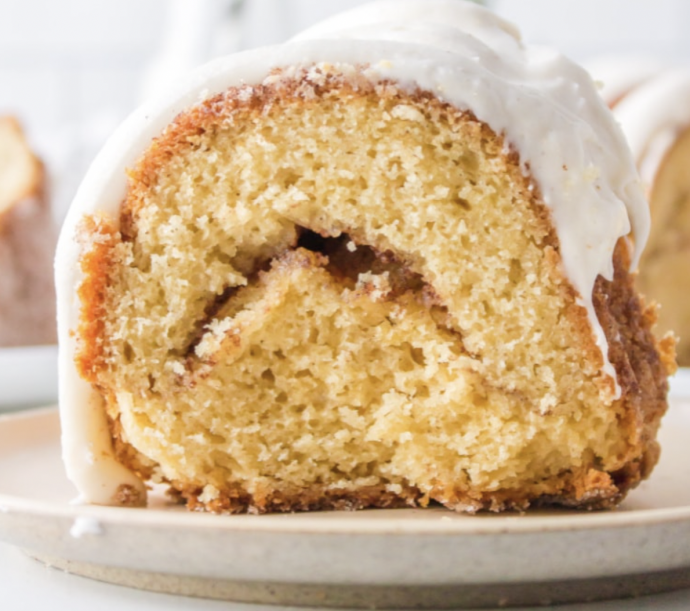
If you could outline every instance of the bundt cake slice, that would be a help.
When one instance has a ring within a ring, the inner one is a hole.
[[[630,272],[646,235],[647,209],[622,136],[585,73],[558,55],[534,55],[520,44],[512,27],[475,5],[435,0],[376,3],[347,17],[370,25],[324,39],[331,23],[302,40],[221,60],[197,73],[163,104],[141,110],[115,136],[87,176],[63,230],[58,256],[63,444],[67,471],[88,503],[144,504],[144,481],[164,482],[192,508],[223,512],[442,505],[460,511],[520,509],[539,503],[591,508],[611,507],[650,471],[657,458],[656,430],[666,406],[666,376],[673,367],[673,340],[656,341],[651,332],[655,312],[637,297]],[[401,26],[374,25],[393,4]],[[636,249],[627,236],[633,224]]]
[[[52,261],[54,256],[57,234],[45,192],[45,181],[43,165],[30,149],[19,123],[13,116],[0,116],[0,346],[9,346],[56,343],[55,298]]]

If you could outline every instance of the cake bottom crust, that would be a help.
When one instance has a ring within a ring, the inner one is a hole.
[[[491,492],[479,492],[451,485],[436,488],[425,494],[414,486],[402,485],[400,492],[391,492],[386,485],[367,486],[352,490],[312,486],[304,488],[260,489],[251,494],[239,487],[231,485],[221,490],[214,490],[210,500],[204,488],[173,482],[169,491],[170,496],[186,503],[188,509],[194,511],[206,511],[219,514],[233,514],[242,513],[257,514],[331,510],[351,511],[372,508],[424,508],[435,502],[456,512],[475,513],[481,511],[524,511],[531,507],[564,507],[591,510],[600,510],[614,508],[642,478],[647,470],[644,459],[630,464],[618,473],[610,474],[594,469],[582,469],[518,490],[502,490]],[[652,462],[656,462],[656,456],[649,456]]]

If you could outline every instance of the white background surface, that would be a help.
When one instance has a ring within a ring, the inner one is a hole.
[[[280,42],[324,17],[359,4],[366,0],[117,0],[0,0],[0,113],[18,114],[51,173],[56,217],[61,219],[89,163],[111,131],[143,100],[177,76],[215,56],[244,48]],[[652,56],[674,63],[690,63],[690,39],[685,35],[690,23],[690,2],[683,0],[486,0],[486,4],[517,24],[528,42],[553,45],[581,62],[601,55],[624,54]]]
[[[139,591],[97,582],[48,568],[29,558],[17,549],[0,543],[0,608],[9,611],[35,611],[49,609],[72,611],[213,611],[222,609],[228,611],[279,611],[279,607],[260,605],[253,605],[186,598]],[[604,603],[569,605],[556,607],[560,611],[687,611],[690,607],[690,589],[661,595],[625,601],[611,601]]]

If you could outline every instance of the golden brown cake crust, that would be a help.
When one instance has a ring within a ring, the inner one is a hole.
[[[608,508],[618,504],[625,494],[650,472],[658,457],[659,450],[655,438],[660,419],[666,409],[667,377],[674,369],[673,342],[669,337],[657,343],[651,331],[655,318],[654,307],[645,305],[634,290],[634,276],[628,272],[629,260],[627,242],[622,238],[614,256],[615,278],[612,282],[599,278],[596,283],[593,298],[596,311],[609,343],[609,358],[616,370],[622,398],[617,405],[620,423],[630,441],[624,467],[609,474],[590,465],[540,481],[519,490],[506,489],[478,494],[462,488],[439,487],[424,495],[411,485],[394,494],[381,486],[350,490],[328,489],[322,487],[248,492],[234,484],[217,490],[214,498],[203,500],[203,487],[184,482],[168,482],[187,502],[189,508],[221,512],[282,512],[322,509],[356,509],[369,507],[426,506],[433,499],[450,508],[463,511],[524,509],[534,504],[550,504],[592,509]],[[278,81],[275,85],[255,87],[252,96],[242,98],[232,89],[180,115],[159,139],[155,140],[142,160],[130,174],[131,186],[121,214],[119,231],[99,220],[83,230],[91,246],[81,261],[85,279],[80,291],[82,307],[80,332],[81,348],[77,360],[80,374],[87,379],[100,367],[104,345],[98,338],[104,314],[106,284],[113,263],[110,258],[111,239],[134,240],[136,231],[136,216],[149,186],[155,183],[156,174],[167,161],[185,148],[195,146],[196,137],[214,128],[240,108],[262,113],[280,98],[289,98],[306,105],[317,102],[301,95],[304,82]],[[479,123],[470,113],[460,113],[424,91],[408,95],[388,83],[375,88],[369,83],[331,82],[327,87],[357,95],[390,95],[428,105],[466,121]],[[557,238],[550,223],[548,209],[540,202],[538,190],[520,172],[515,151],[505,155],[507,165],[515,167],[514,178],[522,189],[531,191],[535,213],[549,229],[546,242],[554,275],[562,275]],[[603,360],[591,334],[585,309],[575,305],[575,291],[565,282],[563,289],[570,294],[571,305],[566,312],[585,339],[582,348],[601,367]],[[115,448],[121,462],[144,477],[151,475],[150,461],[141,456],[119,436],[120,427],[114,411],[111,415],[112,430],[116,440]],[[480,124],[485,138],[501,141],[486,125]],[[317,96],[325,92],[325,87],[316,89]],[[601,379],[602,386],[613,383],[609,380]]]
[[[614,255],[615,276],[613,282],[598,277],[593,297],[598,317],[609,343],[609,358],[615,367],[624,403],[623,417],[627,428],[631,431],[631,443],[640,451],[623,470],[612,475],[617,486],[625,492],[649,475],[659,456],[659,448],[656,437],[661,418],[667,409],[668,377],[676,371],[674,338],[669,334],[657,342],[652,332],[656,319],[656,304],[646,305],[642,297],[635,292],[634,275],[628,272],[630,261],[627,243],[621,239]]]
[[[119,238],[117,229],[106,220],[95,217],[84,217],[76,238],[81,241],[82,247],[81,269],[86,279],[78,288],[78,296],[82,305],[82,314],[77,334],[80,339],[80,348],[76,356],[76,364],[80,374],[84,379],[92,383],[96,382],[96,371],[104,366],[102,337],[104,329],[106,291],[114,263],[112,255],[114,244]]]

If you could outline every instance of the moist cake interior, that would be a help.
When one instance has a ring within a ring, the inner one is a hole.
[[[602,359],[584,311],[560,268],[558,242],[539,192],[503,139],[469,113],[459,111],[423,91],[406,92],[389,83],[353,82],[334,71],[315,82],[304,75],[262,86],[232,89],[180,115],[130,171],[128,193],[119,219],[93,215],[81,225],[84,247],[79,369],[104,397],[119,459],[143,477],[167,482],[193,506],[218,511],[257,511],[424,504],[432,499],[459,510],[522,508],[534,500],[598,507],[611,505],[646,472],[656,457],[656,443],[640,437],[639,401],[647,401],[650,424],[663,408],[663,366],[654,352],[650,357],[652,313],[638,306],[627,271],[627,247],[621,242],[616,257],[617,283],[597,282],[595,296],[624,392],[614,401],[614,381],[601,373]],[[648,388],[627,399],[630,384],[647,381]]]

